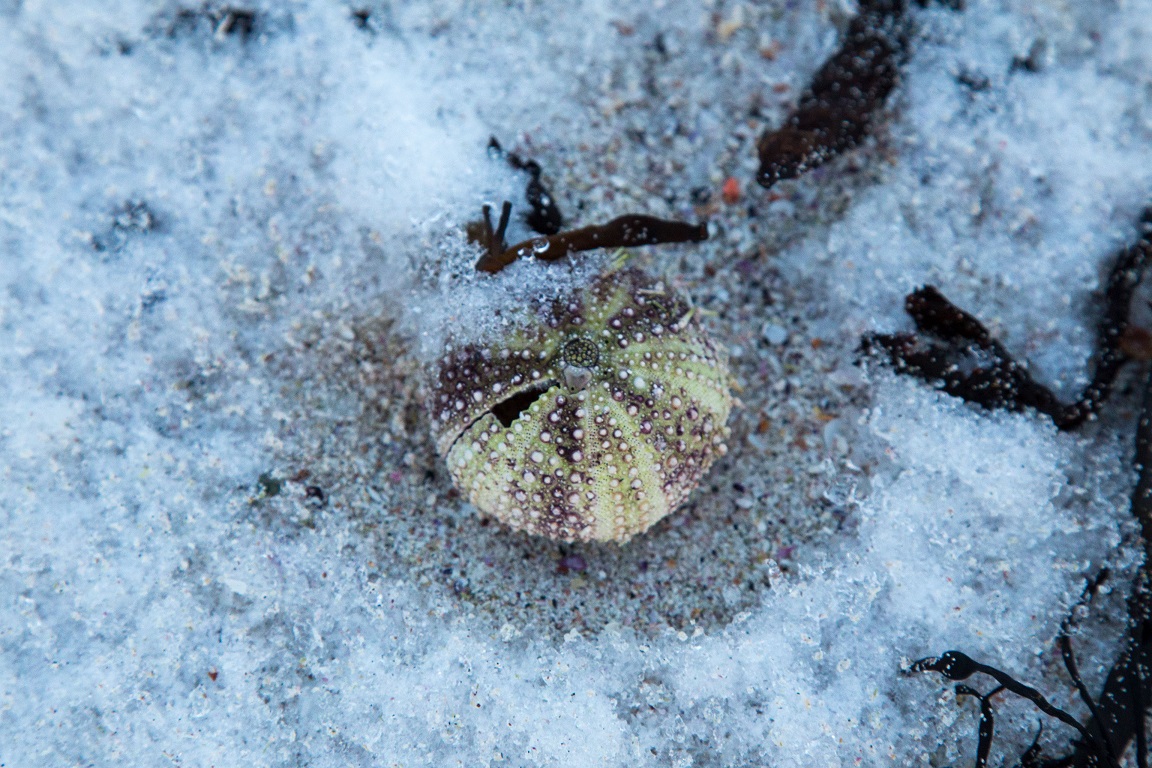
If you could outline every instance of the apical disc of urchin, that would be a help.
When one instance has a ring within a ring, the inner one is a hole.
[[[683,502],[716,458],[726,452],[727,420],[732,404],[727,356],[707,334],[686,301],[637,268],[605,273],[566,299],[525,307],[522,316],[498,343],[484,344],[451,341],[439,365],[431,402],[437,449],[446,458],[453,480],[475,506],[514,528],[563,540],[625,541],[648,528]]]

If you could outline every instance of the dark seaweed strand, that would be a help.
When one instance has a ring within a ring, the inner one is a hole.
[[[922,332],[941,339],[945,344],[924,344],[918,336],[907,334],[875,335],[864,338],[864,349],[879,347],[887,351],[896,371],[934,382],[947,393],[992,409],[1021,410],[1030,406],[1056,419],[1063,407],[1050,391],[1033,381],[1025,368],[1014,361],[999,342],[992,338],[986,328],[975,318],[954,305],[932,286],[924,286],[906,297],[905,309]]]
[[[1075,686],[1080,697],[1085,703],[1091,713],[1091,721],[1097,733],[1103,734],[1106,730],[1098,708],[1080,675],[1071,643],[1071,632],[1077,623],[1076,618],[1078,609],[1087,605],[1111,575],[1109,569],[1103,567],[1094,577],[1088,580],[1080,598],[1068,613],[1061,624],[1060,632],[1056,639],[1067,671]],[[1108,758],[1113,762],[1118,762],[1111,739],[1101,739],[1107,751]]]
[[[1140,240],[1118,253],[1105,290],[1105,311],[1097,330],[1097,348],[1092,379],[1077,401],[1066,406],[1046,387],[1033,380],[1026,367],[1018,363],[975,317],[954,305],[933,286],[924,286],[906,297],[905,308],[920,331],[944,343],[929,342],[913,334],[875,334],[864,337],[861,348],[866,352],[877,348],[886,352],[896,371],[930,381],[949,394],[990,409],[1023,410],[1030,407],[1048,415],[1061,430],[1074,429],[1094,414],[1110,396],[1115,378],[1128,356],[1121,350],[1121,340],[1127,330],[1130,301],[1152,254],[1152,207],[1144,212]]]
[[[1040,740],[1043,734],[1043,721],[1040,721],[1037,733],[1032,743],[1021,757],[1019,764],[1020,768],[1041,768],[1041,751]]]
[[[561,231],[563,224],[563,218],[553,196],[541,180],[542,168],[535,160],[523,158],[514,152],[506,152],[496,138],[491,136],[488,147],[490,152],[498,157],[503,158],[512,168],[526,172],[529,176],[525,191],[525,198],[531,210],[525,216],[525,221],[532,230],[543,235],[554,235]]]
[[[1147,703],[1145,697],[1145,688],[1147,681],[1143,665],[1137,665],[1136,669],[1137,675],[1137,682],[1134,692],[1135,707],[1138,718],[1137,726],[1135,730],[1137,768],[1147,768],[1147,749],[1145,725],[1147,710]]]
[[[1104,724],[1096,704],[1079,674],[1069,635],[1063,631],[1057,639],[1065,666],[1081,698],[1089,709],[1092,723],[1095,727],[1098,739],[1103,745],[1109,763],[1116,764],[1118,761],[1110,737],[1104,737],[1105,730]]]
[[[768,189],[780,180],[794,178],[827,162],[844,151],[852,149],[870,133],[873,122],[896,83],[909,36],[905,0],[863,0],[858,14],[850,23],[840,47],[819,69],[794,110],[779,129],[764,133],[758,141],[760,165],[756,181]]]
[[[1058,424],[1063,430],[1075,427],[1092,415],[1109,396],[1116,376],[1120,368],[1128,358],[1120,348],[1120,341],[1129,325],[1128,316],[1132,296],[1152,255],[1152,207],[1145,209],[1141,219],[1139,240],[1120,253],[1109,276],[1105,296],[1105,312],[1097,329],[1098,351],[1093,378],[1077,402],[1066,408]]]
[[[986,768],[994,734],[994,712],[991,702],[991,698],[1006,688],[1002,685],[983,695],[974,689],[964,684],[959,684],[956,688],[957,695],[968,695],[976,697],[979,701],[981,713],[978,728],[978,742],[975,768]]]
[[[490,250],[476,264],[476,270],[492,273],[498,272],[521,257],[531,256],[542,261],[555,261],[566,257],[573,253],[603,248],[616,248],[680,242],[698,242],[708,239],[707,225],[664,220],[644,215],[625,215],[612,220],[605,224],[586,227],[550,236],[534,238],[515,245],[500,253]]]
[[[1152,677],[1147,673],[1152,660],[1152,579],[1149,574],[1149,564],[1152,560],[1152,369],[1145,385],[1140,417],[1138,422],[1134,463],[1138,471],[1138,480],[1132,496],[1132,511],[1141,526],[1145,550],[1145,560],[1138,572],[1128,608],[1129,621],[1128,636],[1124,648],[1109,671],[1098,704],[1100,721],[1106,724],[1107,734],[1117,753],[1123,754],[1135,740],[1137,765],[1143,768],[1147,763],[1147,745],[1144,733],[1147,705],[1152,697]],[[1095,756],[1084,742],[1080,742],[1062,764],[1085,768],[1098,765]],[[1089,724],[1089,731],[1098,738],[1106,730],[1094,721]]]
[[[1105,727],[1097,706],[1080,676],[1071,643],[1071,632],[1077,623],[1076,618],[1077,611],[1082,607],[1087,606],[1103,584],[1111,577],[1110,569],[1102,568],[1094,577],[1088,580],[1080,598],[1068,613],[1062,622],[1057,641],[1065,667],[1077,690],[1079,695],[1090,711],[1092,723],[1099,735],[1105,733]],[[1108,758],[1113,762],[1118,762],[1111,739],[1101,739],[1107,751]],[[1023,765],[1027,754],[1020,759]]]
[[[1132,499],[1132,513],[1140,524],[1145,548],[1145,568],[1152,560],[1152,371],[1150,371],[1144,392],[1140,416],[1137,428],[1134,462],[1138,473],[1137,483],[1134,489]]]

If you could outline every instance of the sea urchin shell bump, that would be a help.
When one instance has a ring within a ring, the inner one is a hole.
[[[496,345],[455,344],[441,361],[431,403],[436,444],[456,483],[477,507],[517,529],[564,540],[613,540],[622,542],[651,526],[683,502],[716,458],[726,452],[727,418],[732,404],[726,356],[706,334],[685,301],[639,270],[625,269],[603,275],[568,299],[526,308],[521,322]]]

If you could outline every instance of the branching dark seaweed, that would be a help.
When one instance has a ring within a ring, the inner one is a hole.
[[[1137,764],[1141,768],[1147,765],[1146,716],[1148,705],[1152,698],[1152,675],[1148,674],[1152,660],[1152,580],[1149,569],[1152,558],[1152,371],[1150,371],[1145,386],[1136,439],[1135,464],[1138,470],[1138,478],[1132,497],[1132,512],[1140,524],[1144,541],[1145,559],[1138,572],[1128,604],[1128,632],[1124,647],[1109,671],[1098,705],[1098,710],[1089,726],[1089,730],[1097,739],[1105,733],[1116,753],[1123,754],[1134,741]],[[1090,750],[1082,742],[1074,745],[1074,752],[1061,764],[1085,768],[1099,764]]]
[[[1063,631],[1057,639],[1065,667],[1077,689],[1078,694],[1087,706],[1091,714],[1091,723],[1096,726],[1097,732],[1092,738],[1096,742],[1102,744],[1107,757],[1110,763],[1116,763],[1116,757],[1113,751],[1113,747],[1109,739],[1100,737],[1104,730],[1103,725],[1098,708],[1080,676],[1071,645],[1070,637]]]
[[[1097,348],[1092,379],[1075,402],[1065,405],[1049,389],[1033,380],[1026,367],[1016,361],[976,318],[954,305],[933,286],[924,286],[906,297],[905,308],[921,333],[939,340],[934,342],[913,334],[872,334],[863,338],[863,351],[884,350],[897,371],[931,382],[949,394],[990,409],[1024,410],[1030,407],[1049,416],[1062,430],[1074,429],[1094,414],[1110,396],[1115,378],[1129,357],[1124,348],[1129,329],[1128,317],[1132,297],[1152,253],[1152,207],[1144,213],[1139,241],[1118,253],[1105,290],[1105,311],[1097,330]]]
[[[965,680],[975,674],[989,675],[1000,685],[984,697],[966,686],[958,686],[957,692],[977,696],[981,701],[981,716],[976,767],[982,768],[986,763],[993,732],[993,715],[989,698],[1002,690],[1006,690],[1030,701],[1041,711],[1075,729],[1080,735],[1084,744],[1091,745],[1093,756],[1102,761],[1096,764],[1111,767],[1118,765],[1111,744],[1097,733],[1093,733],[1067,712],[1053,705],[1037,690],[1020,682],[1001,670],[978,662],[958,651],[946,651],[942,656],[918,660],[908,669],[911,673],[929,671],[937,672],[952,680]],[[1067,654],[1063,657],[1069,672],[1078,685],[1081,695],[1090,708],[1095,712],[1095,705],[1080,680],[1069,643]],[[1038,759],[1039,753],[1037,748],[1032,757]]]
[[[1138,241],[1118,253],[1106,285],[1104,314],[1099,324],[1092,380],[1075,403],[1064,405],[1048,389],[1034,381],[977,319],[954,305],[930,285],[909,294],[905,306],[920,332],[936,339],[928,342],[913,334],[870,335],[863,340],[863,350],[884,350],[897,371],[932,382],[950,394],[991,409],[1023,410],[1031,407],[1049,416],[1062,429],[1072,429],[1094,414],[1108,398],[1119,369],[1129,358],[1125,343],[1130,334],[1128,317],[1133,293],[1152,254],[1152,211],[1149,207],[1142,216]],[[1005,689],[1032,701],[1041,711],[1078,730],[1071,756],[1042,762],[1037,740],[1021,758],[1021,766],[1063,767],[1118,766],[1120,757],[1135,740],[1137,765],[1147,766],[1145,723],[1148,702],[1152,699],[1152,584],[1148,573],[1152,555],[1152,372],[1147,380],[1136,439],[1135,463],[1139,474],[1131,504],[1144,536],[1145,558],[1129,601],[1129,628],[1126,646],[1110,671],[1098,703],[1093,699],[1079,673],[1070,639],[1071,617],[1064,621],[1056,641],[1068,674],[1091,714],[1086,725],[1049,703],[1038,691],[955,650],[914,663],[910,671],[936,671],[956,681],[978,673],[990,675]],[[989,695],[980,697],[982,713],[976,766],[985,766],[992,733]],[[1085,588],[1085,602],[1107,576],[1105,570]]]
[[[1138,574],[1135,589],[1129,603],[1129,637],[1125,648],[1109,673],[1099,704],[1093,699],[1079,673],[1069,634],[1073,621],[1071,616],[1063,622],[1057,641],[1066,670],[1091,715],[1087,725],[1082,725],[1066,712],[1053,706],[1036,690],[1017,681],[1002,671],[980,663],[957,651],[949,651],[939,657],[919,660],[912,665],[910,672],[936,671],[953,680],[963,680],[978,672],[991,676],[1005,689],[1030,700],[1043,712],[1076,729],[1081,738],[1074,742],[1074,752],[1069,756],[1049,761],[1041,760],[1038,737],[1021,758],[1021,768],[1075,766],[1082,768],[1119,765],[1118,759],[1135,740],[1137,766],[1147,766],[1145,723],[1147,703],[1152,695],[1152,677],[1147,673],[1152,654],[1152,591],[1149,587],[1148,565],[1152,539],[1152,378],[1150,374],[1146,387],[1137,436],[1136,463],[1140,474],[1131,506],[1144,531],[1146,559]],[[982,697],[977,766],[985,765],[992,731],[989,695]],[[1088,599],[1110,574],[1105,570],[1088,584],[1082,602]]]
[[[1084,738],[1088,738],[1087,730],[1071,715],[1053,705],[1037,690],[1017,681],[1009,675],[995,668],[978,662],[958,651],[947,651],[939,657],[922,659],[912,665],[910,672],[934,671],[942,674],[954,681],[964,680],[977,673],[988,675],[997,681],[1001,687],[1017,695],[1032,701],[1035,706],[1043,712],[1078,730]]]

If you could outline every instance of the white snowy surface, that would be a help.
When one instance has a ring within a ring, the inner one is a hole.
[[[595,0],[255,3],[252,34],[223,28],[213,8],[165,3],[0,1],[0,766],[799,765],[972,764],[978,707],[936,676],[900,674],[909,661],[955,648],[1010,672],[1080,713],[1051,641],[1090,575],[1110,566],[1113,586],[1083,619],[1081,666],[1094,689],[1110,664],[1134,556],[1127,506],[1134,400],[1123,392],[1083,434],[1061,434],[1041,415],[983,413],[878,367],[854,365],[861,333],[907,328],[901,297],[927,281],[982,318],[1065,397],[1085,381],[1100,280],[1152,192],[1152,2],[969,1],[966,11],[914,10],[921,31],[879,136],[846,159],[768,193],[753,185],[755,136],[780,120],[853,11],[849,4]],[[710,325],[732,352],[745,409],[735,417],[733,452],[695,503],[625,548],[567,548],[514,535],[482,520],[450,489],[429,444],[418,384],[443,325],[558,279],[578,280],[582,272],[521,263],[494,282],[474,278],[458,230],[485,202],[517,197],[523,180],[486,157],[489,134],[540,162],[571,225],[631,212],[713,220],[707,245],[656,250],[642,257],[716,314]],[[1011,764],[1032,739],[1038,715],[1020,702],[999,698],[995,758]],[[1044,739],[1051,756],[1066,749],[1070,734],[1048,721]],[[726,176],[742,183],[740,204],[719,202]],[[1037,72],[1012,66],[1031,54]]]

